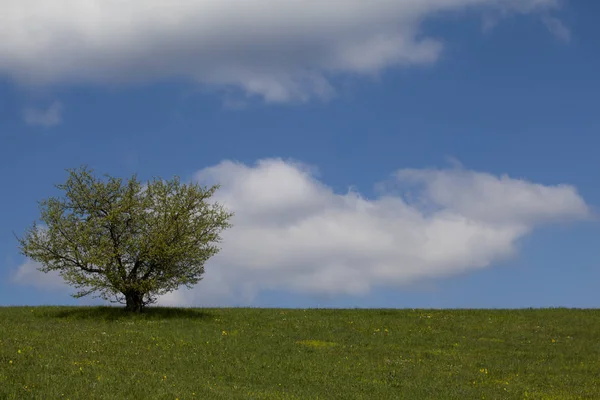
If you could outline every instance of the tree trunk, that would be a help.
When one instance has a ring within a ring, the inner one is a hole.
[[[132,312],[141,313],[144,306],[143,299],[143,293],[135,291],[132,291],[125,293],[126,305],[126,310]]]

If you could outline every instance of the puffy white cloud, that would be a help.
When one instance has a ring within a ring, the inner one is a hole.
[[[38,288],[52,290],[61,290],[71,292],[70,288],[64,281],[58,272],[54,271],[47,273],[43,273],[38,270],[42,265],[32,260],[28,260],[22,264],[13,272],[12,277],[13,282],[29,285]]]
[[[317,178],[317,170],[303,164],[275,159],[265,159],[252,166],[226,161],[198,172],[194,178],[204,184],[221,183],[214,198],[234,212],[234,227],[224,232],[221,252],[207,263],[204,280],[191,290],[182,290],[162,298],[161,305],[236,305],[251,304],[253,297],[262,291],[272,289],[319,295],[366,295],[375,287],[401,288],[418,280],[445,276],[485,267],[514,254],[516,242],[541,224],[558,220],[587,218],[591,212],[574,187],[568,185],[546,186],[504,176],[499,177],[458,167],[442,170],[403,169],[396,172],[377,198],[368,199],[356,192],[336,193]]]
[[[401,287],[418,280],[449,275],[485,267],[514,253],[516,242],[541,224],[557,220],[586,218],[589,214],[587,205],[574,188],[567,185],[545,186],[523,180],[454,168],[446,170],[422,170],[406,169],[398,171],[384,193],[375,199],[368,199],[355,192],[337,193],[315,178],[315,171],[301,164],[269,158],[251,166],[228,161],[198,172],[195,178],[202,182],[223,184],[215,199],[235,212],[232,228],[224,233],[223,250],[207,265],[205,281],[192,290],[180,293],[179,304],[248,304],[254,295],[265,289],[287,290],[301,293],[335,295],[339,294],[362,295],[379,286]]]
[[[424,188],[426,198],[441,207],[452,210],[468,218],[489,223],[514,225],[520,223],[531,225],[553,220],[576,217],[584,214],[587,209],[585,202],[568,185],[548,186],[511,178],[506,175],[499,177],[457,168],[450,170],[422,170],[406,169],[398,171],[396,175],[399,182],[419,184]]]
[[[26,84],[43,84],[63,82],[81,82],[114,83],[175,78],[192,79],[202,84],[239,87],[247,93],[259,95],[268,101],[306,100],[312,97],[328,98],[335,92],[327,77],[337,73],[372,74],[390,66],[416,65],[434,62],[443,50],[442,41],[421,31],[421,22],[431,16],[474,8],[490,13],[547,13],[558,6],[558,0],[347,0],[341,2],[310,0],[130,0],[126,2],[112,0],[1,0],[0,29],[0,72]]]
[[[34,126],[40,126],[49,127],[57,125],[62,122],[62,116],[63,106],[61,102],[55,100],[47,109],[43,109],[28,107],[23,110],[23,118],[26,124]]]

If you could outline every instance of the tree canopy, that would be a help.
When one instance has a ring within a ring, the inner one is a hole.
[[[64,280],[77,289],[74,298],[93,294],[106,300],[126,304],[126,310],[141,312],[146,305],[156,302],[157,297],[177,289],[183,285],[190,288],[202,279],[205,262],[219,251],[220,233],[231,226],[229,220],[232,215],[221,204],[208,202],[219,186],[203,187],[196,183],[182,183],[178,177],[168,181],[156,178],[144,184],[134,175],[126,181],[106,175],[104,180],[95,177],[92,170],[84,166],[78,169],[69,169],[67,182],[55,186],[64,193],[64,197],[51,197],[40,202],[41,224],[34,223],[18,241],[21,253],[41,264],[40,272],[58,271]]]

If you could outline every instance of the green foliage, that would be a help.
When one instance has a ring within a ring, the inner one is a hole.
[[[106,175],[106,180],[97,179],[88,168],[84,167],[70,171],[67,182],[56,187],[65,193],[63,198],[52,197],[40,202],[41,220],[45,226],[33,225],[19,241],[21,253],[41,263],[43,272],[56,271],[69,283],[78,289],[75,298],[93,293],[109,301],[125,302],[132,311],[141,311],[142,307],[155,301],[158,296],[174,290],[183,285],[191,287],[202,278],[205,262],[219,251],[220,232],[231,226],[228,221],[231,216],[220,204],[207,202],[217,189],[218,185],[208,188],[195,184],[183,184],[177,177],[169,181],[155,179],[144,185],[134,176],[127,181]]]
[[[305,399],[575,399],[599,399],[600,339],[600,311],[559,309],[531,310],[421,310],[175,309],[149,307],[145,313],[135,315],[113,307],[19,307],[0,309],[0,399]]]

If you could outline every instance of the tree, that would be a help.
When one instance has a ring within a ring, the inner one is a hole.
[[[155,178],[143,185],[134,174],[127,182],[105,174],[106,180],[101,180],[94,176],[92,170],[84,166],[78,169],[70,169],[66,183],[55,186],[65,194],[63,198],[51,197],[40,202],[41,220],[45,226],[33,224],[19,240],[19,248],[22,254],[42,264],[39,270],[43,272],[58,271],[63,279],[79,290],[72,296],[77,298],[92,294],[109,301],[126,304],[126,310],[140,313],[146,305],[154,303],[159,296],[172,291],[183,285],[190,288],[202,279],[205,261],[219,252],[220,233],[231,226],[228,221],[232,215],[217,203],[207,202],[220,186],[203,187],[195,183],[183,184],[178,177],[168,181]]]

